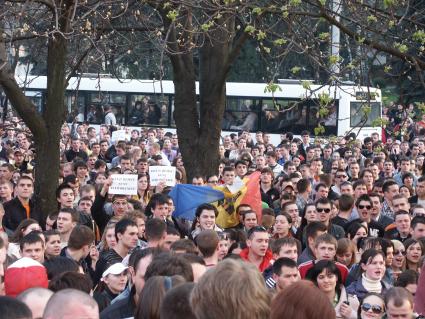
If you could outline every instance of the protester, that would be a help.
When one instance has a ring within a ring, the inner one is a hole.
[[[357,311],[360,318],[393,318],[400,315],[414,316],[413,307],[423,315],[423,286],[423,275],[425,222],[424,132],[411,127],[409,136],[389,136],[400,112],[389,109],[390,122],[383,135],[375,133],[360,139],[360,135],[325,140],[311,137],[307,130],[299,137],[291,132],[282,132],[279,142],[268,133],[256,132],[223,133],[223,143],[219,146],[220,163],[205,176],[182,160],[177,135],[162,128],[143,128],[113,127],[109,125],[93,126],[85,123],[62,126],[60,177],[55,195],[58,206],[53,211],[40,212],[34,204],[34,178],[31,170],[36,163],[31,137],[23,124],[7,119],[0,152],[7,163],[0,164],[0,200],[4,205],[4,215],[0,205],[0,278],[4,275],[5,293],[14,296],[21,293],[32,310],[36,303],[41,308],[48,297],[45,288],[48,284],[55,291],[73,288],[88,293],[94,290],[98,306],[89,298],[86,306],[79,304],[68,307],[61,294],[53,303],[64,303],[63,310],[56,304],[55,317],[61,317],[61,311],[68,311],[77,319],[79,311],[104,319],[158,317],[164,309],[168,317],[227,318],[266,318],[271,310],[272,316],[303,318],[354,318]],[[151,98],[140,99],[138,114],[159,123]],[[135,174],[134,183],[125,185],[126,192],[120,194],[113,182],[117,174]],[[195,184],[184,200],[175,195],[172,184],[185,182],[188,178]],[[167,182],[157,180],[167,172],[157,165],[171,162],[177,173],[167,175]],[[117,115],[117,122],[126,121],[114,105],[108,106],[108,124]],[[196,283],[171,288],[169,278],[179,277]],[[415,296],[415,303],[406,295],[391,292],[391,286],[404,287]],[[312,272],[311,279],[317,287],[297,281]],[[165,304],[168,294],[172,300],[182,300],[182,305]],[[270,303],[267,287],[279,302]],[[116,265],[122,265],[122,271],[105,272]],[[127,130],[131,139],[115,138]],[[90,111],[90,118],[95,118],[94,106]],[[0,295],[4,291],[0,279]],[[356,298],[362,303],[357,308]]]

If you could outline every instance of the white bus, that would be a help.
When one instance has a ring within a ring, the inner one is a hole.
[[[246,130],[252,132],[260,131],[275,134],[291,132],[298,136],[305,129],[313,134],[314,128],[321,124],[325,129],[322,135],[344,136],[349,132],[359,133],[359,137],[363,138],[376,131],[381,135],[381,127],[373,127],[373,121],[381,117],[381,94],[380,89],[355,86],[340,86],[336,87],[312,85],[307,89],[297,80],[279,84],[280,88],[275,93],[265,92],[266,84],[230,82],[226,84],[227,103],[222,123],[222,131],[235,131]],[[68,121],[86,121],[92,124],[101,124],[104,120],[104,106],[109,105],[113,107],[118,123],[127,126],[140,126],[176,128],[172,115],[174,108],[174,86],[172,81],[135,80],[120,80],[113,78],[98,78],[82,77],[71,79],[67,88],[65,102],[69,111]],[[20,83],[28,96],[36,103],[37,107],[41,109],[45,100],[46,76],[31,77]],[[325,94],[332,99],[327,116],[318,116],[320,94]],[[365,107],[370,108],[366,118],[363,111]]]

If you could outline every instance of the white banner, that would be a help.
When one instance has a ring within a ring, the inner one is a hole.
[[[170,166],[149,166],[149,171],[150,185],[152,186],[156,186],[161,182],[165,182],[166,187],[167,186],[175,186],[175,181],[176,167]]]
[[[108,194],[132,195],[137,195],[138,181],[138,175],[136,174],[112,174],[111,176],[112,180],[112,184],[109,188]]]
[[[128,141],[130,140],[130,136],[131,135],[127,134],[126,130],[115,130],[117,131],[113,131],[112,134],[111,138],[113,142],[124,141]]]

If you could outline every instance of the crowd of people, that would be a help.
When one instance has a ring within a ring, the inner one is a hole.
[[[215,173],[208,176],[196,175],[189,180],[179,151],[178,136],[161,128],[143,128],[128,130],[129,140],[112,141],[113,126],[101,125],[97,129],[87,124],[64,124],[62,129],[60,182],[56,192],[58,209],[49,213],[37,211],[33,201],[34,181],[33,171],[37,160],[30,134],[17,118],[10,118],[1,126],[0,175],[0,278],[0,318],[96,318],[107,319],[130,318],[142,319],[293,318],[305,319],[342,318],[421,318],[425,313],[425,163],[425,132],[399,140],[387,137],[385,144],[377,132],[361,140],[352,135],[324,143],[318,140],[312,141],[310,132],[304,131],[299,138],[288,132],[281,133],[279,144],[273,145],[270,134],[244,132],[224,135],[219,149],[220,163]],[[150,185],[149,166],[171,165],[176,167],[176,182],[211,188],[219,186],[232,190],[258,171],[262,208],[260,212],[246,203],[227,211],[219,210],[216,202],[199,204],[191,220],[176,217],[173,199],[169,194],[172,189],[164,184]],[[113,174],[138,174],[137,195],[109,194]]]

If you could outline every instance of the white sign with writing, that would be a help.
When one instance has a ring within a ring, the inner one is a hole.
[[[112,180],[112,184],[109,188],[108,194],[132,195],[137,195],[138,181],[138,175],[134,174],[112,174],[111,176]]]
[[[113,142],[123,141],[127,141],[130,140],[130,135],[125,131],[127,130],[117,130],[113,132],[111,138]]]
[[[175,181],[176,167],[170,166],[149,166],[149,170],[150,184],[152,186],[156,186],[161,182],[165,182],[166,187],[167,186],[175,186]]]

